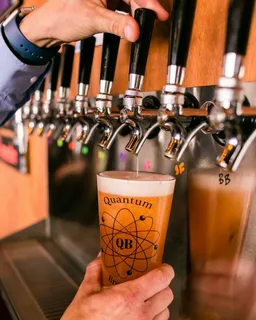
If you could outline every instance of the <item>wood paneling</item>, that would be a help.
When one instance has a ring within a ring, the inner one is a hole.
[[[13,168],[1,162],[0,163],[0,174],[1,178],[0,189],[0,239],[31,225],[47,217],[48,213],[48,180],[47,157],[47,141],[38,137],[32,137],[29,144],[30,164],[30,173],[23,175]]]

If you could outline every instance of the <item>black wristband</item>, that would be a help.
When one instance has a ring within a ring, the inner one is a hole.
[[[2,32],[4,39],[11,50],[21,61],[27,64],[32,65],[45,65],[50,62],[57,52],[59,51],[60,47],[46,48],[40,48],[36,46],[28,40],[25,37],[22,33],[19,28],[19,24],[23,18],[19,16],[22,14],[22,10],[18,9],[3,23],[2,28]]]

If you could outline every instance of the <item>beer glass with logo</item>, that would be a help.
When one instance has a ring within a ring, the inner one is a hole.
[[[175,183],[175,178],[171,176],[154,173],[144,172],[116,171],[107,171],[98,174],[97,178],[98,194],[101,252],[101,256],[103,264],[103,282],[104,286],[110,286],[134,279],[146,273],[161,264],[162,260],[172,201]]]

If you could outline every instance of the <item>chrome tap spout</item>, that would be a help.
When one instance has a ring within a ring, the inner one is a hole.
[[[226,138],[226,145],[222,153],[217,159],[217,164],[221,167],[227,169],[232,170],[232,166],[242,147],[242,133],[240,127],[235,123],[230,121],[226,121],[225,124],[225,128],[224,130]]]
[[[47,124],[44,120],[39,121],[36,125],[36,126],[35,130],[34,130],[37,135],[41,137],[42,136],[43,136],[45,129],[45,128]]]
[[[104,126],[103,133],[103,134],[98,145],[102,148],[105,149],[108,144],[110,140],[112,135],[113,135],[113,126],[111,122],[108,119],[104,118],[100,118],[99,117],[98,122]]]
[[[231,166],[231,171],[236,172],[238,168],[244,157],[251,144],[252,144],[256,137],[256,130],[254,130],[244,144],[237,156],[235,160]]]
[[[88,130],[88,134],[86,135],[85,139],[82,139],[82,136],[78,138],[78,142],[79,141],[85,140],[83,142],[83,144],[87,145],[85,144],[88,144],[94,134],[96,130],[100,125],[100,123],[98,122],[94,124],[90,130]],[[85,133],[84,131],[83,134]]]
[[[125,148],[125,149],[133,154],[134,154],[135,150],[143,136],[143,130],[139,122],[135,120],[128,118],[125,122],[127,123],[132,132],[132,135],[128,143]]]
[[[135,150],[137,147],[143,135],[143,131],[141,126],[138,122],[138,121],[128,118],[126,119],[125,119],[123,123],[114,131],[105,147],[106,150],[109,150],[118,135],[124,128],[128,126],[132,132],[132,136],[127,144],[125,149],[130,152],[134,154]]]
[[[63,127],[64,124],[56,120],[54,120],[50,122],[47,128],[47,132],[45,129],[45,133],[47,137],[48,138],[53,138],[51,139],[56,140],[60,137]]]
[[[160,126],[161,125],[157,122],[151,126],[146,132],[135,149],[133,154],[137,156],[141,150],[145,142],[149,136],[156,128]]]
[[[176,160],[178,152],[181,146],[184,141],[185,135],[185,131],[183,127],[178,123],[172,122],[166,122],[161,128],[161,129],[172,132],[171,133],[171,140],[165,151],[164,156],[171,160]]]
[[[89,142],[86,142],[86,140],[88,136],[90,131],[90,127],[89,123],[85,120],[83,118],[83,120],[76,123],[75,128],[78,128],[78,125],[81,124],[81,132],[78,133],[77,137],[77,141],[82,143],[85,144]],[[90,138],[89,139],[90,141]]]
[[[126,123],[122,123],[113,133],[110,139],[109,139],[108,143],[105,148],[107,150],[109,150],[114,142],[119,133],[127,126],[129,125]]]
[[[185,151],[189,145],[189,144],[194,137],[195,137],[197,133],[203,129],[207,128],[208,126],[207,122],[205,121],[204,121],[198,125],[194,130],[192,130],[186,138],[180,149],[177,154],[176,159],[176,161],[180,161]]]
[[[28,135],[32,135],[35,131],[35,130],[37,123],[36,119],[33,119],[29,121],[28,126]]]
[[[64,141],[67,142],[69,142],[72,135],[72,129],[73,125],[74,125],[72,120],[70,119],[65,119],[65,120],[61,134],[60,138]]]

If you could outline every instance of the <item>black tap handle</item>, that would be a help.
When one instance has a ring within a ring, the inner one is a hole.
[[[46,79],[44,78],[39,87],[38,90],[39,91],[42,93],[44,93],[45,89],[45,87]]]
[[[51,71],[50,69],[49,78],[48,89],[55,92],[57,89],[59,74],[60,71],[61,55],[60,53],[57,53],[52,60]]]
[[[78,83],[82,83],[86,85],[88,85],[90,81],[91,72],[93,59],[94,55],[95,45],[96,39],[95,37],[91,37],[81,41],[80,62],[79,66],[79,70]]]
[[[156,13],[149,9],[140,8],[135,10],[135,19],[139,25],[140,29],[140,36],[138,40],[134,43],[132,43],[131,52],[130,70],[129,71],[130,74],[135,74],[144,76],[148,57],[149,49],[153,31],[154,23],[156,17]]]
[[[249,35],[251,25],[254,6],[255,0],[231,0],[229,8],[228,17],[226,38],[225,53],[235,53],[240,55],[245,56]]]
[[[172,17],[170,39],[169,52],[168,61],[168,65],[174,65],[184,67],[186,67],[187,60],[192,32],[194,18],[197,0],[175,0],[173,8]]]
[[[120,37],[112,34],[106,33],[104,34],[103,45],[102,54],[101,71],[100,80],[102,80],[113,81],[116,67],[118,53],[120,41]]]
[[[71,81],[72,75],[73,66],[75,47],[72,45],[66,44],[62,47],[61,66],[61,86],[65,88],[70,88]]]
[[[49,82],[48,87],[51,91],[55,92],[57,89],[58,80],[60,67],[60,60],[61,56],[58,52],[52,60],[52,64],[51,69],[49,75]]]

